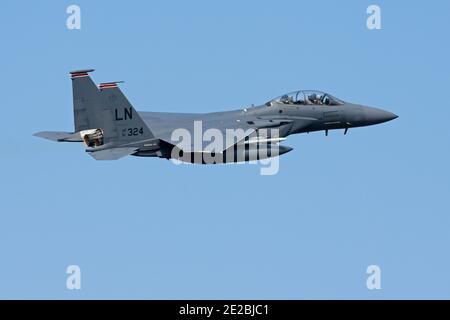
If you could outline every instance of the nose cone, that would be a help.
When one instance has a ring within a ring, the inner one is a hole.
[[[398,116],[395,114],[381,109],[375,108],[371,108],[367,107],[365,110],[365,117],[368,124],[377,124],[386,122],[397,118]]]

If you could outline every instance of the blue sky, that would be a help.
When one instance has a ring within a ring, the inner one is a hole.
[[[136,1],[127,3],[107,1],[2,1],[0,13],[2,111],[0,173],[0,298],[48,298],[251,299],[334,299],[450,298],[450,222],[449,119],[450,47],[448,40],[450,2],[350,1],[343,2],[329,1],[176,1]],[[321,89],[345,100],[387,109],[401,116],[395,121],[372,127],[350,130],[346,137],[341,131],[292,136],[284,143],[295,149],[280,158],[280,172],[273,176],[261,176],[256,165],[177,166],[166,160],[129,157],[115,162],[95,162],[78,144],[58,144],[32,137],[37,130],[73,130],[71,86],[68,70],[94,67],[93,79],[97,82],[125,80],[122,89],[137,110],[185,112],[219,111],[262,103],[275,96],[298,89]],[[82,290],[66,290],[66,267],[73,264],[81,266]],[[374,263],[382,269],[381,291],[366,289],[366,268]],[[381,6],[382,30],[367,30],[366,9],[371,3]],[[66,29],[66,7],[73,3],[81,7],[81,30]]]

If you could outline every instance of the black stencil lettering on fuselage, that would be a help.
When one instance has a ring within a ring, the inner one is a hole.
[[[133,116],[132,110],[131,106],[130,108],[123,108],[123,112],[119,112],[119,111],[116,107],[115,112],[115,120],[118,121],[127,120],[131,120]]]

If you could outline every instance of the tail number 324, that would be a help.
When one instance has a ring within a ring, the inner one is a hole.
[[[136,128],[126,128],[122,129],[122,136],[136,136],[143,135],[144,132],[143,127],[138,128],[134,127]]]

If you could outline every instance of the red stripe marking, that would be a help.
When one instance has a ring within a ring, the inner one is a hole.
[[[77,77],[88,76],[88,73],[79,73],[77,74],[72,74],[71,76],[72,78]]]
[[[116,88],[117,88],[117,85],[100,85],[99,88],[101,89]]]

